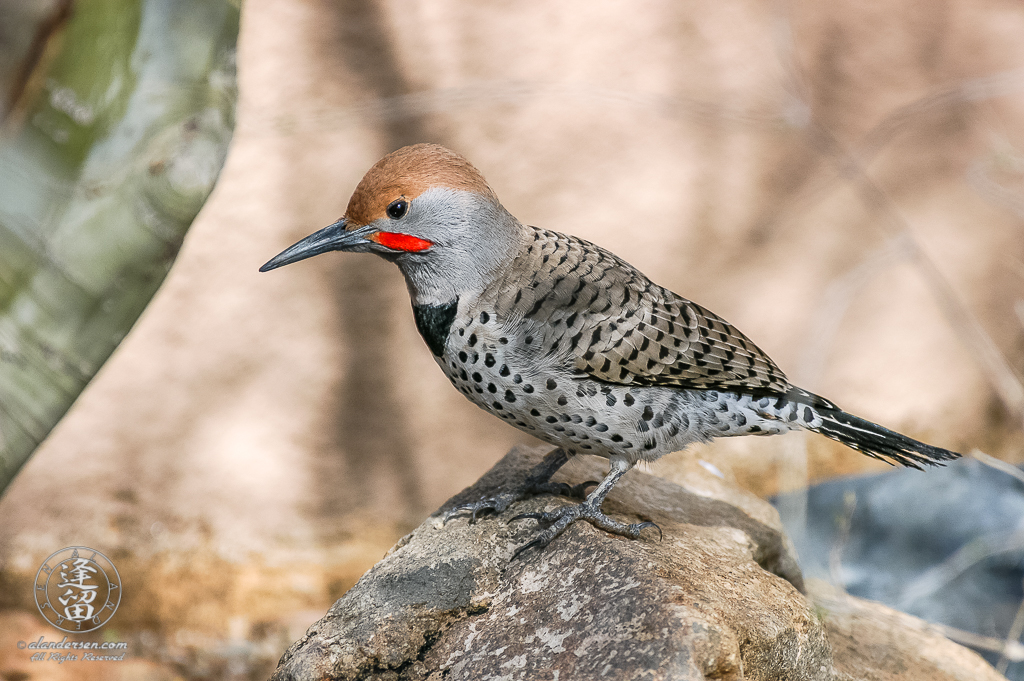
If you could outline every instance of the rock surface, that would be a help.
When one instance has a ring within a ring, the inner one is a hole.
[[[918,618],[892,609],[882,604],[857,598],[836,590],[822,582],[813,579],[810,589],[816,609],[823,614],[828,639],[833,651],[835,681],[925,681],[929,680],[984,681],[1005,679],[976,653],[950,641],[934,626]]]
[[[1001,679],[978,656],[942,638],[914,618],[840,594],[826,593],[814,604],[803,593],[802,578],[777,516],[769,505],[698,470],[684,488],[634,470],[615,487],[603,509],[620,518],[652,520],[665,532],[662,542],[652,535],[631,542],[578,522],[544,550],[531,550],[509,563],[513,551],[532,537],[534,521],[506,522],[515,514],[553,508],[570,500],[544,496],[521,502],[498,518],[488,517],[472,525],[459,518],[442,527],[439,517],[451,506],[492,493],[501,482],[519,478],[545,453],[543,449],[514,449],[475,485],[461,493],[396,546],[286,652],[273,679],[724,679],[833,679],[837,681],[905,679]],[[574,483],[601,477],[602,460],[575,460],[556,479]]]

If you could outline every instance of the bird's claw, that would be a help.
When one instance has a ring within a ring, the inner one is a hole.
[[[510,563],[514,561],[523,553],[531,548],[536,547],[543,548],[551,540],[544,541],[541,536],[516,549],[509,561]]]
[[[541,522],[545,514],[543,513],[523,513],[515,516],[509,519],[508,522],[512,522],[517,520],[528,519],[534,519],[539,521],[537,522]]]
[[[511,518],[509,522],[525,519],[534,519],[544,528],[534,539],[516,550],[510,560],[514,560],[527,550],[534,547],[543,548],[564,531],[572,523],[582,519],[605,531],[637,540],[644,529],[655,528],[659,533],[659,543],[663,538],[663,532],[656,523],[649,521],[628,524],[613,519],[602,513],[597,505],[586,502],[563,507],[551,512],[537,513],[523,513]]]
[[[513,494],[500,494],[495,496],[482,499],[475,502],[464,503],[455,507],[447,512],[443,519],[443,524],[447,524],[451,519],[468,511],[471,515],[469,521],[470,525],[475,523],[479,515],[487,513],[491,513],[500,514],[510,506],[513,501],[517,500]]]
[[[640,523],[635,524],[638,533],[644,529],[651,528],[656,529],[659,533],[659,543],[663,541],[663,533],[660,527],[656,523],[649,521],[645,521]]]

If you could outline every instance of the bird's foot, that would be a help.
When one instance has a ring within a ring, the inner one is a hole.
[[[601,512],[600,505],[589,499],[582,503],[563,507],[551,512],[539,513],[526,513],[515,516],[510,521],[525,519],[535,519],[543,529],[534,539],[516,550],[512,557],[512,561],[531,547],[543,548],[574,522],[582,519],[605,531],[634,539],[638,538],[642,530],[649,528],[657,529],[659,533],[659,541],[662,536],[662,531],[655,523],[648,521],[629,524],[612,519]]]
[[[473,502],[465,503],[455,507],[446,513],[443,520],[445,524],[453,518],[468,512],[470,516],[470,524],[475,523],[479,515],[489,513],[500,514],[509,508],[511,504],[531,496],[542,494],[550,494],[581,498],[585,498],[587,488],[598,485],[598,481],[589,481],[576,485],[569,485],[565,483],[542,482],[538,483],[528,480],[521,487]]]

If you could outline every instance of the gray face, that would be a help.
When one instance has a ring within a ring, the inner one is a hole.
[[[400,252],[380,253],[396,262],[405,275],[414,304],[438,304],[479,292],[509,265],[523,238],[523,229],[519,222],[500,205],[476,193],[442,188],[432,188],[410,201],[406,214],[398,219],[382,218],[371,224],[380,231],[406,234],[431,242],[433,246],[421,252]]]
[[[467,298],[482,290],[509,265],[525,237],[522,225],[497,202],[475,192],[434,187],[407,201],[407,210],[379,218],[367,225],[353,229],[344,218],[298,242],[265,264],[260,271],[265,271],[330,251],[373,252],[396,263],[405,276],[414,305],[435,305],[449,302],[457,296]],[[411,237],[430,243],[412,242],[402,237]]]

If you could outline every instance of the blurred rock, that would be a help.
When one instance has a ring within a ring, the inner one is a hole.
[[[832,581],[853,595],[881,602],[924,619],[999,641],[1006,638],[1022,601],[1024,576],[1024,485],[1021,480],[969,458],[926,473],[903,469],[880,475],[839,479],[810,488],[806,493],[806,528],[782,514],[799,553],[801,565],[807,577]],[[1024,664],[1016,663],[1008,667],[1007,678],[1024,680]],[[784,494],[776,503],[791,504],[797,496]],[[1000,655],[985,651],[985,657],[995,664]]]
[[[776,516],[764,501],[751,513],[725,500],[746,497],[737,489],[722,495],[694,491],[708,482],[696,475],[694,489],[684,489],[640,472],[632,472],[611,492],[604,509],[617,515],[657,522],[665,534],[661,543],[649,536],[632,542],[578,522],[544,550],[532,550],[509,563],[513,551],[529,539],[536,526],[530,521],[508,523],[511,516],[573,502],[546,496],[520,503],[497,519],[490,518],[471,525],[463,518],[442,526],[440,516],[452,506],[493,493],[500,482],[520,478],[543,456],[544,449],[515,448],[474,486],[462,492],[393,549],[286,652],[274,677],[277,681],[314,678],[349,679],[504,678],[791,679],[998,679],[998,675],[976,655],[941,638],[916,619],[847,596],[825,593],[821,603],[813,603],[798,590],[803,584]],[[573,461],[560,479],[574,484],[601,475],[603,461]],[[745,498],[745,507],[757,507],[756,500]],[[837,640],[835,660],[829,637]]]
[[[827,638],[832,648],[835,681],[929,681],[933,680],[984,681],[1003,678],[975,653],[948,640],[934,627],[921,620],[882,605],[847,595],[817,580],[811,580],[810,587],[815,606],[823,616]]]

